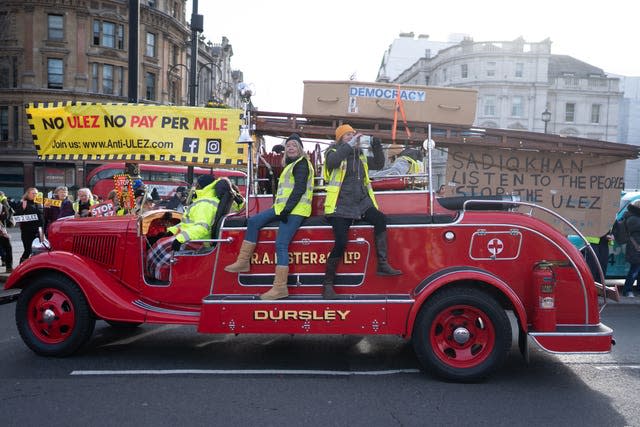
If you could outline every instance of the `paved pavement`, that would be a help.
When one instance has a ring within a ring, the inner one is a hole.
[[[20,231],[18,227],[8,229],[10,235],[13,252],[14,268],[18,265],[23,249],[20,237]],[[621,292],[624,281],[623,279],[614,279],[606,281],[609,286],[616,284],[620,292],[620,301],[618,302],[608,300],[609,303],[616,304],[640,304],[640,294],[637,293],[638,296],[634,298],[623,297]],[[9,275],[5,272],[5,268],[3,265],[0,269],[0,284],[4,283]]]

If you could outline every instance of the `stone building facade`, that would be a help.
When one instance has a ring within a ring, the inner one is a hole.
[[[547,39],[541,42],[529,43],[520,38],[513,41],[489,42],[475,42],[468,38],[455,45],[441,50],[435,56],[420,58],[392,82],[396,83],[473,88],[478,90],[478,102],[474,126],[544,132],[545,124],[542,120],[542,112],[546,109],[552,114],[546,130],[551,133],[617,142],[618,136],[618,112],[622,94],[619,88],[619,78],[609,77],[600,69],[568,56],[551,54],[551,41]]]
[[[0,132],[0,189],[13,197],[21,197],[24,188],[31,186],[47,191],[61,184],[75,189],[84,186],[86,173],[96,165],[80,162],[42,162],[37,159],[23,105],[34,102],[69,101],[123,103],[128,101],[129,2],[125,0],[38,0],[29,2],[6,0],[0,3]],[[137,100],[141,103],[187,105],[189,86],[190,29],[185,17],[186,0],[140,0],[140,10]],[[233,88],[243,79],[242,73],[231,68],[232,46],[225,37],[218,45],[208,42],[200,36],[198,63],[197,105],[204,105],[212,99],[235,107],[241,105]]]
[[[623,95],[619,87],[619,78],[607,76],[602,69],[590,65],[569,56],[551,54],[551,41],[547,39],[540,42],[531,43],[524,40],[476,42],[467,37],[458,43],[438,50],[432,55],[428,51],[394,79],[392,83],[471,88],[479,91],[474,126],[482,128],[496,128],[544,132],[614,142],[618,142],[619,109]],[[437,186],[445,182],[446,152],[436,152],[433,167]],[[545,111],[550,113],[549,120],[545,123],[542,116]]]

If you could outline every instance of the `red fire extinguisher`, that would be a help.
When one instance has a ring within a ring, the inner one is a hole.
[[[534,268],[533,275],[533,281],[536,298],[534,308],[534,312],[533,327],[536,332],[556,332],[556,326],[555,284],[556,280],[552,264],[544,261],[537,263]]]

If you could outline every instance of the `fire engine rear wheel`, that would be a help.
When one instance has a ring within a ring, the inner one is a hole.
[[[470,288],[445,289],[433,297],[422,309],[416,320],[413,333],[413,344],[419,360],[428,371],[445,379],[464,382],[478,381],[486,377],[504,361],[511,347],[511,327],[506,313],[492,297],[481,290]]]
[[[88,341],[94,331],[95,319],[82,292],[77,285],[65,277],[54,275],[38,277],[21,292],[16,307],[16,324],[22,339],[29,348],[39,355],[60,357],[67,356],[75,352]]]

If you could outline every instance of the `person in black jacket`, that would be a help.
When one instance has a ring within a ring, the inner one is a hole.
[[[327,260],[323,289],[323,299],[337,299],[334,287],[337,267],[344,254],[348,239],[348,231],[353,222],[360,219],[373,225],[378,265],[375,274],[383,276],[393,276],[403,274],[400,270],[395,269],[388,263],[387,226],[386,216],[379,210],[373,191],[368,171],[369,167],[380,169],[384,164],[384,156],[381,143],[377,138],[371,139],[371,149],[374,155],[372,159],[366,157],[361,148],[362,135],[358,134],[349,124],[343,124],[337,128],[335,142],[326,151],[323,175],[326,187],[325,215],[333,230],[335,243]]]
[[[640,272],[640,199],[633,202],[627,206],[627,211],[624,216],[624,219],[629,236],[629,240],[626,245],[625,258],[629,263],[630,267],[623,288],[623,295],[627,297],[634,298],[632,287]]]
[[[20,259],[20,263],[29,258],[31,254],[31,246],[34,239],[38,236],[40,227],[43,227],[44,223],[43,206],[35,201],[38,191],[35,187],[29,187],[23,195],[21,202],[17,207],[16,211],[16,215],[36,215],[37,217],[32,220],[24,221],[20,222],[21,235],[24,251]]]
[[[187,200],[188,191],[185,186],[180,186],[176,188],[174,196],[170,199],[166,205],[166,208],[169,209],[175,210],[178,212],[184,212]]]
[[[13,263],[12,248],[9,235],[6,228],[10,221],[10,219],[13,214],[13,210],[10,206],[7,198],[4,193],[0,190],[0,253],[2,256],[2,260],[6,268],[6,273],[11,273],[13,270]]]

